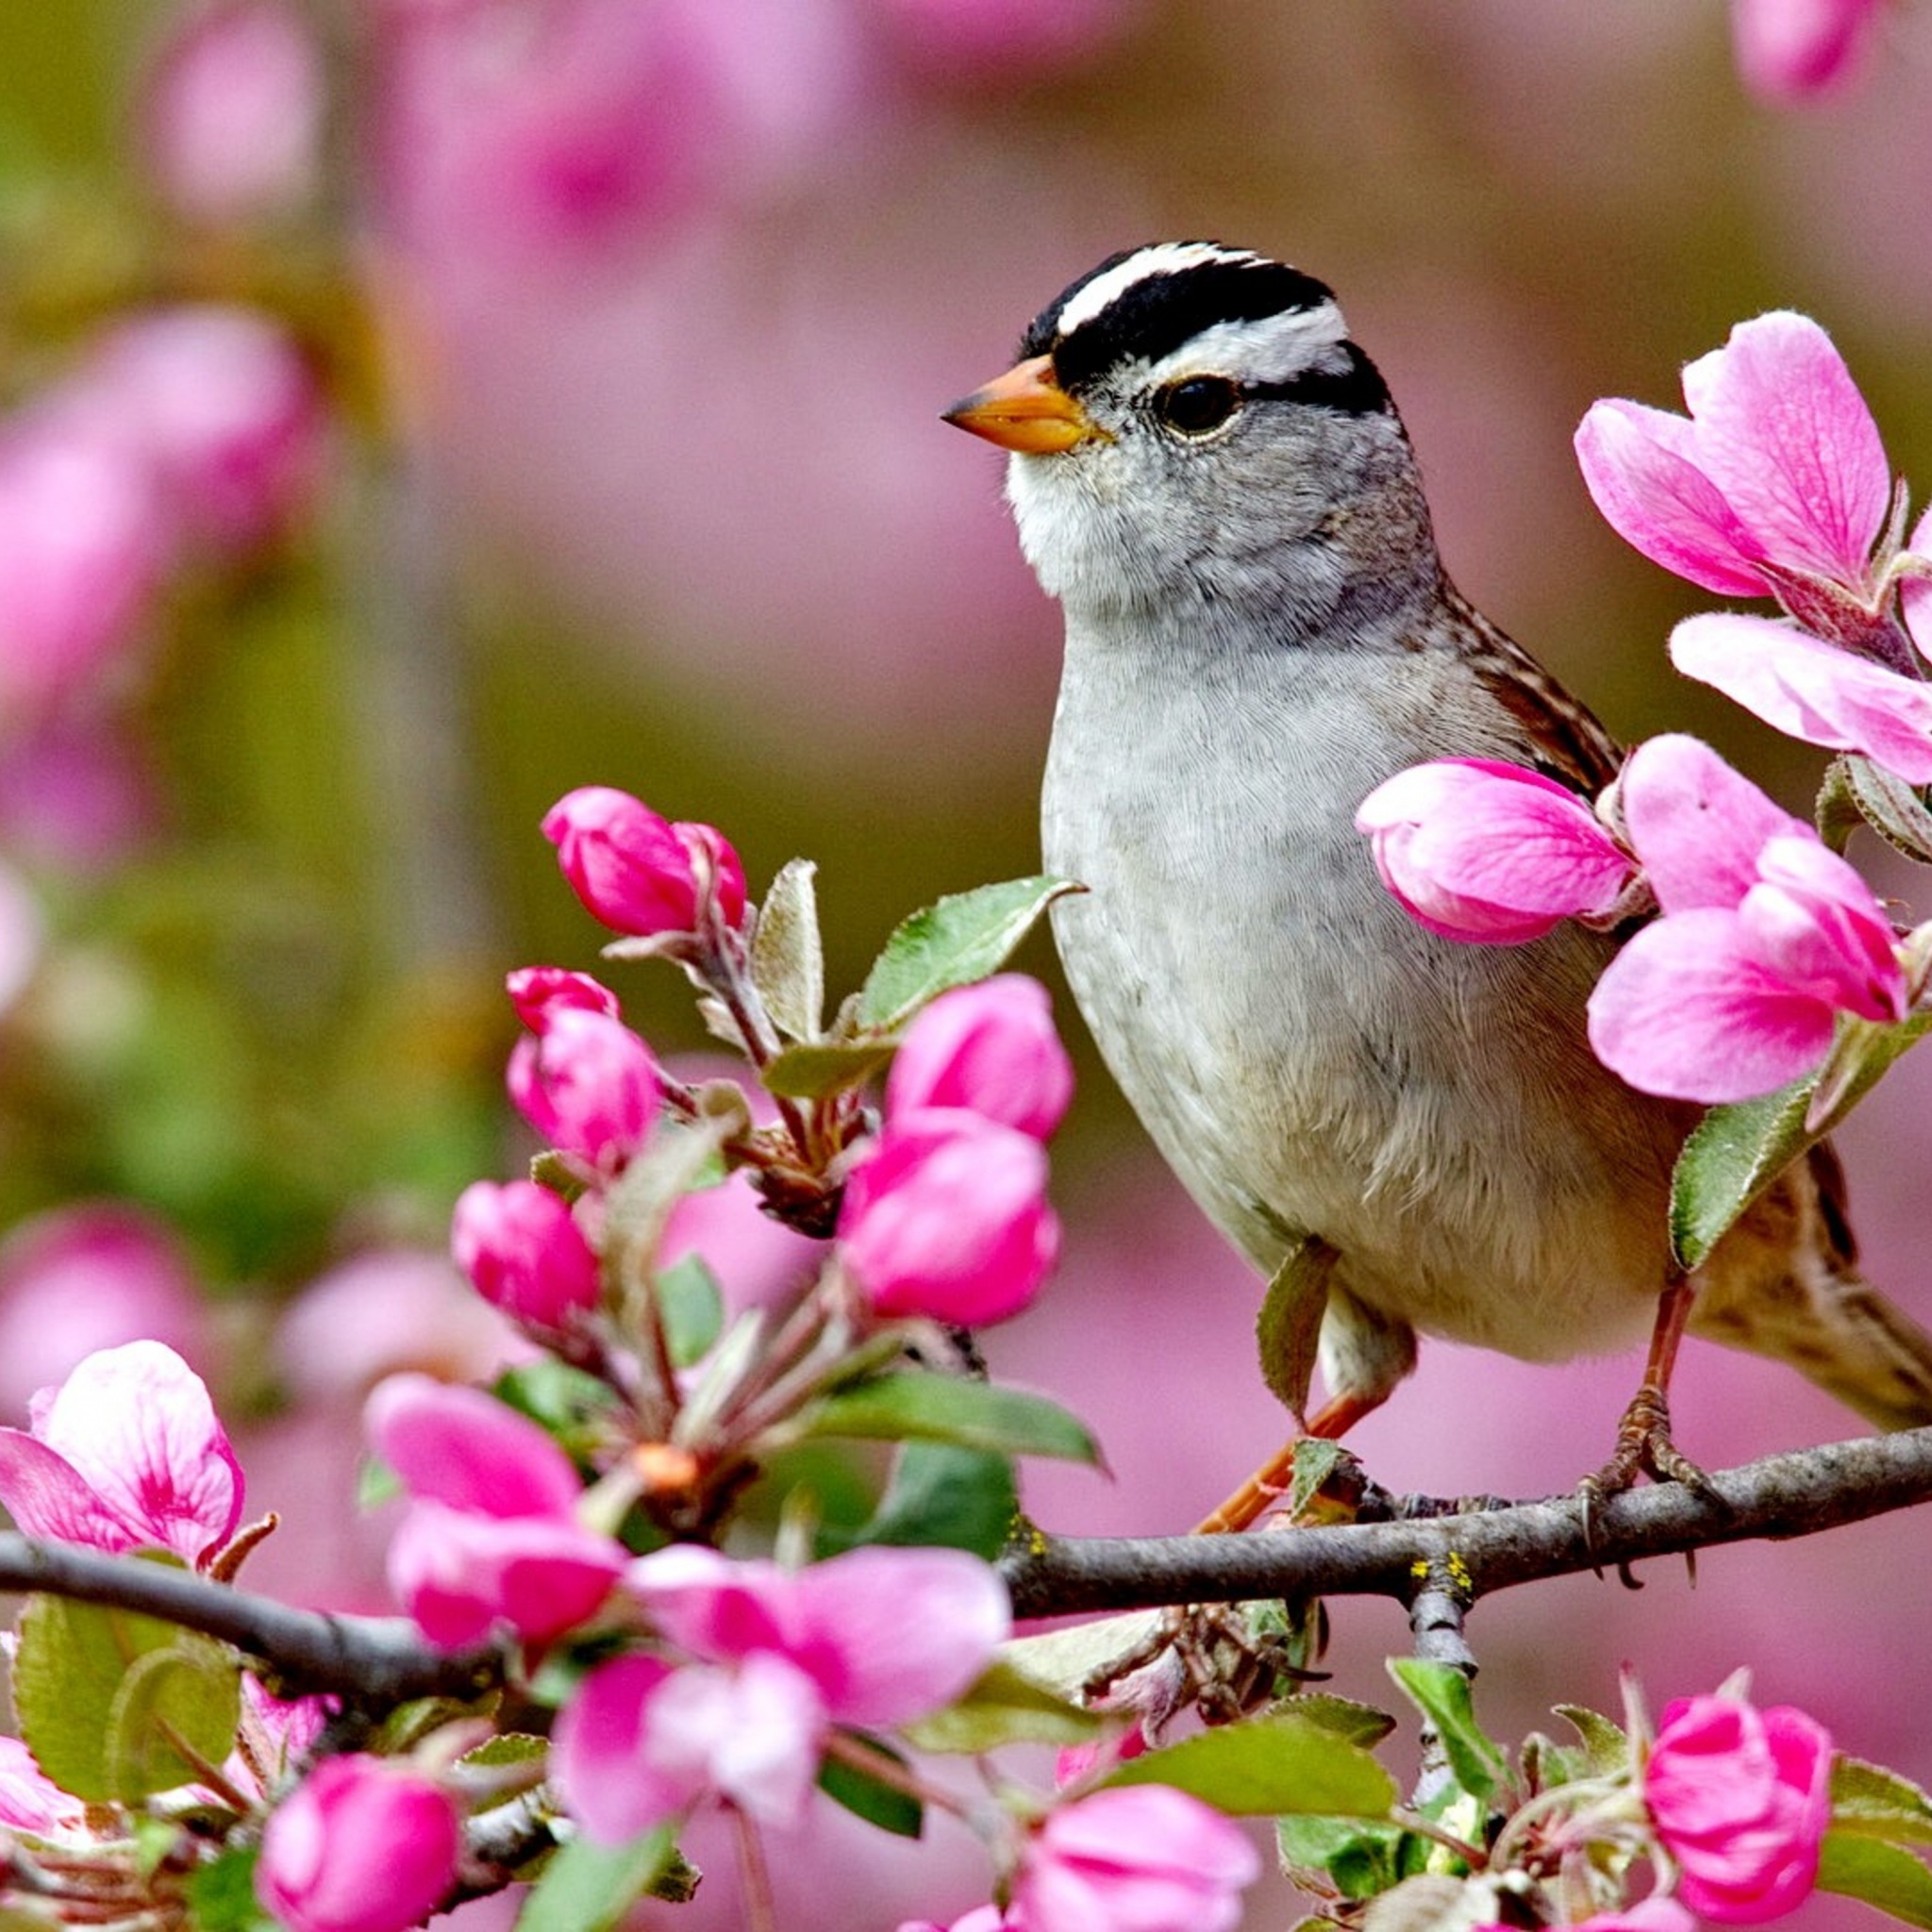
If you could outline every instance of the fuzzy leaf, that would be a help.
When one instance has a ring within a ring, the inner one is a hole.
[[[901,1448],[888,1489],[872,1519],[859,1530],[856,1541],[909,1546],[943,1546],[964,1549],[991,1560],[1000,1553],[1013,1528],[1018,1509],[1018,1492],[1012,1463],[1003,1455],[942,1442],[912,1441]]]
[[[784,1048],[764,1066],[759,1076],[766,1090],[778,1097],[816,1100],[865,1085],[889,1065],[897,1047],[894,1040],[867,1037],[850,1041],[796,1044]]]
[[[1002,1660],[1024,1674],[1034,1684],[1077,1706],[1089,1682],[1116,1676],[1126,1659],[1141,1657],[1166,1614],[1158,1610],[1138,1610],[1088,1620],[1043,1633],[1016,1639],[1002,1646]]]
[[[1262,1374],[1268,1388],[1300,1424],[1305,1422],[1321,1326],[1328,1299],[1329,1282],[1339,1252],[1316,1237],[1307,1237],[1291,1251],[1271,1279],[1257,1318],[1257,1334]]]
[[[1389,1672],[1435,1729],[1455,1777],[1464,1790],[1480,1798],[1489,1798],[1507,1770],[1502,1753],[1474,1719],[1469,1677],[1454,1665],[1413,1657],[1389,1658]]]
[[[1932,1796],[1913,1782],[1890,1770],[1840,1754],[1834,1760],[1831,1780],[1831,1824],[1834,1829],[1907,1843],[1932,1844]]]
[[[1389,1736],[1397,1726],[1393,1716],[1374,1707],[1337,1694],[1323,1692],[1305,1692],[1294,1697],[1291,1710],[1296,1717],[1369,1749]]]
[[[1385,1818],[1398,1798],[1391,1774],[1368,1752],[1330,1730],[1289,1715],[1277,1715],[1222,1725],[1126,1762],[1105,1780],[1108,1786],[1151,1783],[1172,1785],[1233,1816],[1312,1814],[1329,1817]]]
[[[893,1028],[944,990],[979,981],[999,970],[1054,900],[1086,889],[1074,882],[1047,876],[1030,876],[948,896],[910,916],[894,931],[868,974],[858,998],[858,1020],[862,1028],[879,1030]]]
[[[1583,1744],[1582,1757],[1589,1774],[1595,1776],[1608,1775],[1629,1768],[1633,1759],[1628,1739],[1624,1730],[1611,1720],[1587,1707],[1568,1704],[1555,1707],[1553,1713],[1570,1724]]]
[[[791,1424],[797,1435],[938,1441],[1004,1455],[1037,1455],[1099,1465],[1099,1449],[1083,1423],[1044,1397],[968,1378],[909,1370],[875,1376],[836,1391],[810,1405]]]
[[[701,1257],[691,1252],[656,1275],[656,1292],[673,1364],[681,1370],[694,1365],[716,1343],[723,1327],[724,1307],[722,1291],[715,1276]]]
[[[171,1728],[200,1758],[219,1764],[232,1746],[239,1711],[239,1668],[226,1647],[162,1621],[124,1610],[38,1594],[28,1599],[20,1620],[12,1689],[22,1735],[47,1775],[63,1790],[89,1802],[131,1802],[195,1781],[200,1770],[176,1751],[167,1735]]]
[[[1879,1026],[1851,1019],[1841,1020],[1840,1037],[1824,1068],[1760,1099],[1711,1108],[1685,1143],[1674,1173],[1670,1232],[1677,1257],[1688,1270],[1700,1264],[1757,1197],[1788,1167],[1840,1121],[1891,1065],[1932,1026],[1932,1014],[1920,1013],[1896,1025]],[[1822,1082],[1832,1082],[1828,1107],[1820,1118],[1812,1104]]]
[[[784,1034],[798,1041],[815,1041],[821,1032],[824,988],[824,952],[815,896],[815,863],[795,858],[779,870],[759,907],[750,962],[753,980],[771,1018]]]
[[[1818,1880],[1819,1890],[1857,1898],[1907,1924],[1932,1931],[1932,1870],[1911,1853],[1880,1839],[1835,1829],[1827,1831],[1823,1843]]]
[[[1826,780],[1827,792],[1832,790],[1832,777],[1842,768],[1843,790],[1864,823],[1903,855],[1921,862],[1932,862],[1932,818],[1919,791],[1906,780],[1857,754],[1836,758]]]
[[[671,1826],[650,1830],[624,1846],[606,1846],[581,1837],[565,1843],[549,1862],[528,1894],[515,1923],[515,1932],[610,1932],[639,1899],[654,1891],[658,1879],[672,1871],[675,1846]]]
[[[1103,1726],[1099,1717],[1041,1687],[1030,1674],[1003,1659],[992,1663],[954,1705],[901,1728],[907,1739],[921,1750],[951,1754],[980,1754],[1009,1742],[1027,1741],[1064,1745],[1081,1743],[1096,1736]]]
[[[924,1807],[916,1798],[841,1758],[828,1756],[822,1762],[817,1782],[819,1789],[862,1820],[895,1836],[917,1840],[923,1835]],[[877,1739],[868,1738],[865,1742],[897,1763],[905,1760]]]
[[[275,1923],[259,1905],[253,1889],[254,1871],[259,1857],[259,1845],[231,1846],[209,1862],[194,1867],[187,1880],[187,1896],[194,1932],[275,1932]]]

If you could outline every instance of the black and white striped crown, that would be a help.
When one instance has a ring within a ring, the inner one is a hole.
[[[1150,244],[1112,256],[1065,289],[1029,325],[1019,347],[1021,359],[1049,356],[1059,386],[1075,394],[1122,371],[1158,382],[1208,370],[1238,378],[1250,394],[1275,395],[1358,414],[1389,408],[1391,403],[1379,375],[1351,341],[1332,290],[1312,275],[1248,250],[1198,241]]]

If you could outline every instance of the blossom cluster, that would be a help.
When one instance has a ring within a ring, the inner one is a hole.
[[[1643,1091],[1715,1103],[1765,1094],[1821,1067],[1848,1021],[1891,1028],[1909,1019],[1924,992],[1924,953],[1840,853],[1695,740],[1669,735],[1638,747],[1609,790],[1593,802],[1536,771],[1487,760],[1450,760],[1401,772],[1364,800],[1357,818],[1386,885],[1423,925],[1457,941],[1513,944],[1538,940],[1568,917],[1606,929],[1656,910],[1610,959],[1589,1003],[1590,1041],[1605,1063]],[[1645,556],[1708,590],[1738,598],[1775,598],[1784,616],[1716,611],[1682,620],[1670,639],[1673,661],[1793,737],[1846,754],[1845,781],[1864,816],[1895,842],[1927,856],[1924,809],[1908,790],[1932,781],[1932,518],[1904,541],[1904,492],[1895,491],[1875,425],[1835,347],[1808,318],[1778,312],[1738,326],[1726,345],[1685,369],[1686,417],[1619,400],[1593,405],[1575,439],[1585,478],[1608,522]]]

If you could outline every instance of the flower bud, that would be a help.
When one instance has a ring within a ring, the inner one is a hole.
[[[424,1921],[447,1892],[454,1879],[460,1840],[457,1810],[449,1795],[432,1781],[393,1762],[361,1753],[325,1758],[275,1810],[266,1825],[254,1882],[258,1899],[290,1932],[400,1932]]]
[[[1825,1730],[1807,1714],[1786,1706],[1760,1710],[1737,1698],[1703,1695],[1668,1705],[1644,1770],[1644,1797],[1661,1842],[1680,1870],[1679,1895],[1690,1911],[1722,1924],[1757,1924],[1788,1914],[1813,1890],[1828,1812],[1832,1744]]]
[[[558,850],[559,863],[574,891],[594,917],[620,933],[636,936],[695,931],[700,925],[707,893],[714,894],[719,915],[727,926],[737,927],[745,910],[745,880],[738,857],[721,834],[708,825],[667,822],[635,797],[610,787],[587,787],[570,792],[545,814],[541,829]]]
[[[1056,1129],[1071,1100],[1074,1070],[1053,1024],[1048,995],[1039,982],[1021,974],[1003,974],[981,983],[953,990],[933,1000],[911,1024],[894,1060],[886,1090],[887,1114],[895,1117],[922,1108],[965,1108],[1044,1141]]]
[[[621,1014],[617,995],[590,975],[561,968],[541,966],[518,969],[506,976],[506,990],[519,1018],[527,1027],[541,1032],[549,1008],[572,1007],[600,1012],[615,1020]]]
[[[649,1048],[639,1036],[607,1014],[576,1008],[547,1008],[542,1032],[519,1040],[512,1051],[506,1080],[512,1102],[552,1146],[607,1171],[627,1160],[646,1138],[658,1108],[658,1068]]]
[[[484,1299],[525,1324],[552,1333],[567,1326],[573,1315],[594,1306],[599,1294],[598,1262],[565,1201],[548,1189],[525,1179],[501,1185],[480,1180],[465,1190],[456,1204],[452,1224],[452,1256]]]
[[[847,1272],[874,1312],[883,1318],[925,1317],[966,1326],[1008,1319],[1028,1305],[1058,1255],[1059,1222],[1044,1199],[1048,1163],[1039,1141],[1016,1129],[963,1110],[928,1108],[887,1122],[872,1154],[854,1170],[846,1185],[839,1224],[839,1249]]]

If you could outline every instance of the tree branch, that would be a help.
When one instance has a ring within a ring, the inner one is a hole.
[[[296,1608],[158,1562],[0,1533],[0,1591],[49,1591],[64,1597],[148,1614],[214,1636],[272,1667],[279,1687],[289,1694],[335,1691],[361,1706],[391,1707],[421,1696],[473,1698],[502,1683],[505,1657],[493,1648],[446,1654],[432,1649],[407,1619],[337,1616]]]
[[[1001,1566],[1022,1617],[1287,1596],[1379,1594],[1407,1602],[1453,1554],[1467,1577],[1468,1600],[1522,1583],[1740,1541],[1793,1539],[1932,1500],[1932,1426],[1778,1456],[1711,1475],[1708,1497],[1675,1482],[1629,1491],[1600,1507],[1590,1537],[1578,1500],[1570,1496],[1411,1520],[1218,1536],[1081,1540],[1037,1536],[1008,1554]]]

